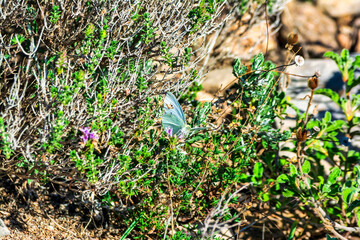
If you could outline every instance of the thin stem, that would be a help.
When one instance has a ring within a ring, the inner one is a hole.
[[[327,214],[320,206],[315,199],[311,189],[311,187],[307,179],[302,170],[302,169],[301,165],[304,157],[301,153],[302,147],[300,139],[297,144],[297,156],[298,166],[300,174],[302,180],[305,184],[308,191],[310,195],[310,199],[312,203],[315,207],[315,211],[322,221],[324,226],[326,230],[332,233],[337,237],[342,240],[347,240],[343,236],[338,233],[334,228],[335,225],[331,220]],[[313,100],[314,90],[312,89],[306,112],[305,115],[305,120],[303,123],[302,132],[304,128],[305,128],[308,121],[309,109],[311,105],[311,101]]]

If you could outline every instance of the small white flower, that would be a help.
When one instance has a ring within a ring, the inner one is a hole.
[[[295,64],[299,67],[303,65],[305,61],[303,57],[299,55],[295,56]]]

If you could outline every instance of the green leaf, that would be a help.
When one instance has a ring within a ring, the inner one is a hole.
[[[331,191],[331,185],[327,183],[328,184],[324,184],[322,188],[322,192],[325,193],[330,193]]]
[[[352,65],[360,68],[360,55],[356,56],[355,55],[355,59],[352,64]]]
[[[350,57],[349,50],[347,49],[343,49],[341,53],[341,59],[343,62],[347,62]]]
[[[306,126],[306,129],[311,129],[316,126],[317,127],[319,127],[319,122],[316,120],[312,120],[308,121],[308,122]]]
[[[284,183],[289,182],[289,179],[287,175],[286,174],[282,174],[278,176],[276,180],[278,183]]]
[[[195,111],[196,113],[194,118],[192,122],[192,126],[199,126],[204,123],[206,122],[207,115],[210,113],[211,109],[211,104],[208,102],[207,102],[202,105],[201,103],[198,103],[196,108]]]
[[[348,206],[348,209],[347,207],[346,212],[352,212],[355,208],[360,206],[360,201],[359,199],[354,201]]]
[[[255,70],[259,70],[262,65],[263,65],[264,59],[264,55],[261,53],[257,55],[254,60],[252,65],[252,69]]]
[[[351,59],[349,59],[349,62],[351,62],[351,64],[349,68],[348,68],[349,78],[347,82],[346,81],[347,86],[347,90],[346,88],[347,93],[351,91],[352,88],[359,84],[360,80],[360,77],[354,80],[354,73],[356,69],[356,68],[360,67],[360,56],[356,56],[354,61],[351,61]]]
[[[134,220],[130,226],[129,226],[120,239],[121,240],[122,240],[126,239],[127,235],[134,229],[139,220],[141,216],[141,214],[135,221]]]
[[[239,178],[239,181],[244,182],[249,182],[250,176],[246,174],[242,173]]]
[[[234,60],[233,75],[238,78],[242,75],[246,73],[247,68],[246,66],[241,64],[241,60],[240,59],[236,59]]]
[[[355,125],[360,124],[360,117],[353,117],[352,121],[353,125]]]
[[[295,220],[292,225],[291,228],[290,233],[288,239],[288,240],[292,240],[294,238],[295,232],[298,222],[299,221]]]
[[[349,81],[348,84],[348,92],[353,88],[358,85],[360,84],[360,75],[359,77],[352,81]]]
[[[360,166],[358,165],[355,166],[355,167],[357,174],[356,183],[359,188],[360,185]],[[353,157],[352,155],[358,155],[356,156],[359,160],[360,158],[360,153],[358,152],[353,151],[349,151],[348,156]]]
[[[318,89],[314,91],[314,94],[320,94],[328,97],[332,99],[332,101],[339,105],[341,107],[340,97],[337,93],[330,89]]]
[[[285,189],[282,193],[284,197],[291,197],[295,195],[295,192],[292,191],[288,189]]]
[[[263,166],[261,162],[257,162],[254,167],[254,176],[258,179],[260,179],[262,177],[263,173]]]
[[[323,56],[326,57],[327,57],[335,61],[338,66],[340,63],[340,56],[337,54],[331,51],[326,52]]]
[[[337,167],[336,167],[332,169],[330,174],[328,180],[329,183],[334,184],[336,183],[337,179],[340,175],[341,174],[341,170]]]
[[[324,183],[324,177],[319,175],[318,177],[319,181],[319,187],[321,187]]]
[[[342,196],[344,201],[348,204],[350,204],[352,201],[352,199],[354,195],[357,191],[357,189],[353,187],[349,187],[351,188],[343,188],[342,191]]]
[[[331,113],[327,111],[326,112],[324,118],[324,120],[326,123],[331,121]]]
[[[297,171],[296,167],[292,164],[290,164],[290,176],[293,176],[298,174]]]
[[[326,130],[328,132],[334,131],[342,128],[342,126],[346,124],[346,122],[342,120],[335,120],[337,121],[333,121],[330,126],[327,127]]]
[[[310,162],[306,160],[303,164],[302,167],[302,169],[303,173],[308,174],[310,172],[311,166]]]
[[[261,195],[261,197],[262,201],[266,202],[270,200],[270,194],[269,193],[265,193]]]
[[[207,138],[206,135],[202,134],[199,134],[186,141],[187,142],[191,144],[191,143],[198,142],[202,140]]]

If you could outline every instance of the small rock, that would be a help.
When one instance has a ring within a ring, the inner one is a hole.
[[[252,56],[261,52],[263,53],[277,48],[277,42],[275,38],[275,34],[271,34],[269,29],[269,38],[267,38],[267,31],[268,27],[265,22],[253,26],[248,30],[248,25],[239,23],[235,23],[224,31],[230,33],[229,36],[225,36],[217,38],[217,43],[222,43],[217,50],[216,48],[213,54],[217,56],[224,61],[229,58],[232,62],[232,59],[240,57],[243,59],[250,59]]]
[[[360,28],[360,17],[356,17],[358,18],[355,18],[352,24],[354,28]]]
[[[0,219],[0,237],[10,235],[10,231],[8,229],[5,225],[3,221]]]
[[[211,94],[204,91],[201,91],[197,93],[195,100],[199,101],[200,102],[210,102],[214,100],[214,95]]]
[[[357,32],[357,42],[355,46],[355,50],[354,48],[355,52],[356,52],[360,53],[360,29],[358,29]]]
[[[327,51],[333,51],[339,48],[338,44],[335,38],[337,31],[337,27],[335,21],[323,13],[311,3],[307,2],[296,2],[292,1],[287,6],[282,16],[283,27],[280,32],[282,39],[287,39],[289,32],[297,32],[299,36],[299,43],[303,48],[304,51],[309,53],[312,56],[320,57]]]
[[[337,25],[339,26],[348,25],[348,26],[352,25],[351,23],[354,19],[354,17],[350,15],[347,15],[340,17],[336,19]]]
[[[253,26],[251,29],[247,29],[244,35],[241,36],[241,33],[238,33],[238,35],[230,35],[226,41],[229,45],[228,46],[231,50],[231,54],[237,57],[244,56],[244,54],[250,54],[249,57],[260,52],[264,52],[268,50],[276,49],[277,45],[274,35],[269,36],[269,41],[267,44],[267,38],[266,34],[268,27],[265,22],[258,25]]]
[[[353,43],[353,29],[349,26],[343,25],[345,26],[340,26],[339,30],[339,34],[337,35],[337,39],[342,49],[343,48],[350,49]]]
[[[204,82],[202,84],[204,88],[205,91],[212,94],[216,94],[218,91],[229,88],[232,84],[236,82],[235,79],[236,79],[232,73],[233,69],[232,67],[226,67],[228,68],[218,69],[209,72],[205,78]]]
[[[342,1],[336,0],[317,0],[317,4],[320,8],[320,9],[328,14],[332,17],[340,17],[348,15],[359,15],[360,13],[360,0],[340,0]]]

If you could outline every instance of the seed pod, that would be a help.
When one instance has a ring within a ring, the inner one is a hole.
[[[297,130],[296,135],[298,141],[302,142],[306,140],[307,138],[307,130],[305,129],[303,130],[300,126]]]
[[[297,44],[298,40],[298,34],[291,32],[288,36],[287,42],[289,45],[293,45]]]
[[[315,75],[311,77],[308,79],[308,87],[313,90],[317,88],[318,86],[319,81],[317,75]]]

